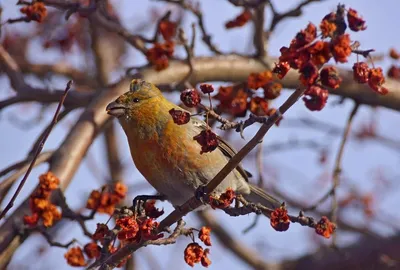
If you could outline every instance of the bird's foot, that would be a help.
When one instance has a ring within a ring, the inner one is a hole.
[[[209,198],[208,199],[207,187],[204,185],[202,185],[198,187],[195,192],[195,197],[204,204],[206,204]]]
[[[142,209],[144,204],[149,200],[159,200],[163,201],[166,200],[166,196],[164,195],[158,194],[156,195],[139,195],[134,198],[133,201],[131,209],[135,214],[140,213]]]

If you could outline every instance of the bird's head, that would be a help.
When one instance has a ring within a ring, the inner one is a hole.
[[[161,91],[153,84],[140,79],[135,79],[131,81],[129,91],[118,97],[115,101],[110,103],[106,108],[107,113],[120,119],[128,119],[133,116],[136,115],[143,105],[149,102],[152,98],[162,96]]]

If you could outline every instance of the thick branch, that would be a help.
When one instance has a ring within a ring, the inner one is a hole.
[[[263,3],[261,4],[255,8],[254,17],[254,29],[253,42],[256,49],[256,56],[261,58],[266,56],[266,37],[264,29],[265,15],[265,7],[266,5],[267,4]]]
[[[193,65],[194,71],[191,77],[191,84],[194,85],[200,82],[213,81],[240,82],[245,81],[250,73],[264,71],[265,67],[260,61],[251,58],[233,55],[227,56],[201,57],[193,58]],[[341,86],[330,93],[343,97],[353,99],[360,103],[375,106],[380,106],[400,111],[400,82],[387,77],[385,86],[390,90],[389,94],[384,96],[376,94],[366,85],[359,84],[353,80],[352,70],[339,69],[339,73],[343,80]],[[189,72],[189,68],[185,62],[177,60],[170,62],[170,67],[160,72],[156,72],[150,67],[146,67],[139,69],[139,74],[157,84],[168,84],[181,81]],[[86,105],[94,94],[85,94],[71,91],[68,96],[65,105],[69,105],[82,106]],[[30,96],[22,101],[33,101],[39,97],[41,103],[58,102],[61,93],[51,94],[44,90],[41,92],[31,92]],[[289,89],[296,89],[299,84],[298,78],[299,76],[296,71],[291,70],[282,81],[283,87]],[[264,59],[269,65],[273,66],[277,59]]]

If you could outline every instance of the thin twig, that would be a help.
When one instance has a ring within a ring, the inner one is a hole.
[[[143,247],[150,245],[165,245],[174,244],[180,235],[187,235],[187,231],[184,227],[186,223],[182,219],[177,222],[177,225],[172,234],[168,237],[155,240],[149,240],[143,241],[139,243],[132,243],[128,244],[109,256],[99,261],[98,260],[91,265],[87,268],[88,270],[92,269],[96,269],[100,266],[99,270],[111,269],[115,267],[125,258],[130,254]]]
[[[243,228],[243,232],[242,230],[243,234],[245,234],[249,232],[253,229],[255,228],[258,223],[260,216],[261,215],[255,215],[252,223],[249,225],[244,229]]]
[[[5,216],[8,211],[12,208],[16,199],[23,187],[37,159],[53,127],[54,127],[58,120],[58,116],[60,112],[62,106],[64,102],[68,92],[69,91],[73,81],[69,81],[65,89],[64,94],[61,99],[59,103],[53,118],[52,123],[49,128],[47,133],[43,137],[37,149],[30,165],[25,175],[21,181],[18,187],[10,201],[6,206],[4,210],[1,212],[0,216],[0,220]]]
[[[277,12],[273,4],[269,0],[269,5],[271,9],[273,16],[271,23],[267,32],[267,38],[269,38],[271,34],[282,20],[291,17],[298,17],[302,15],[302,8],[313,2],[321,2],[324,0],[304,0],[301,2],[295,7],[283,13],[281,13]]]
[[[30,165],[31,161],[33,157],[32,156],[28,156],[28,158],[22,161],[17,163],[19,165],[16,169],[18,168],[18,170],[8,177],[1,181],[0,186],[0,202],[1,204],[6,195],[12,186],[14,182],[18,180],[18,178],[22,176],[28,169]],[[54,152],[55,151],[47,151],[49,152],[44,152],[39,155],[36,161],[33,166],[35,167],[41,164],[50,160]]]
[[[53,240],[52,241],[52,237],[49,232],[48,232],[43,228],[39,227],[41,228],[37,228],[33,230],[41,233],[46,240],[47,242],[50,246],[54,246],[62,248],[67,248],[77,241],[76,239],[73,239],[69,242],[65,244],[62,244]]]
[[[303,211],[313,211],[324,202],[331,196],[333,195],[334,191],[334,187],[331,187],[317,202],[312,205],[308,207],[303,209]]]
[[[207,107],[200,103],[200,107],[206,111],[208,115],[212,117],[222,124],[219,128],[222,130],[235,129],[235,131],[240,133],[241,137],[244,139],[243,133],[244,129],[254,124],[255,123],[259,123],[264,124],[268,122],[269,117],[261,116],[257,116],[253,114],[250,114],[248,119],[244,120],[246,121],[233,122],[223,117],[213,110]]]
[[[34,155],[36,150],[42,141],[43,137],[48,133],[49,133],[49,129],[51,129],[54,127],[53,122],[50,122],[43,131],[42,134],[39,135],[37,139],[34,143],[31,149],[28,154],[28,156],[30,156]],[[71,111],[72,110],[66,109],[59,113],[57,121],[58,122],[68,115]]]
[[[274,210],[275,209],[271,209],[260,204],[256,204],[250,203],[246,200],[241,195],[237,195],[237,200],[244,205],[238,208],[229,207],[222,210],[229,215],[234,216],[246,215],[250,213],[254,213],[258,215],[263,214],[269,218]],[[298,223],[303,226],[306,226],[311,228],[315,228],[316,224],[314,218],[307,216],[305,216],[303,211],[300,211],[297,216],[291,215],[287,215],[292,223]],[[282,203],[283,207],[286,204]]]
[[[336,190],[340,183],[340,176],[342,169],[342,161],[343,155],[347,140],[349,136],[354,117],[357,112],[359,107],[359,103],[355,102],[354,106],[349,116],[338,151],[333,172],[333,177],[332,198],[331,221],[335,224],[337,220],[338,204]],[[336,241],[336,234],[333,235],[333,243],[337,242]]]
[[[189,81],[192,75],[194,70],[193,65],[193,54],[192,47],[193,46],[189,45],[188,40],[183,29],[179,27],[178,32],[178,37],[180,42],[184,47],[187,55],[186,60],[187,63],[189,67],[189,71],[187,74],[177,85],[186,84],[191,87]],[[193,30],[193,35],[194,37],[195,33]]]
[[[202,38],[203,42],[207,45],[210,50],[211,51],[218,55],[221,55],[222,53],[212,42],[211,37],[206,31],[203,19],[203,14],[200,9],[195,7],[189,3],[184,0],[160,0],[158,1],[162,1],[178,5],[182,8],[191,12],[197,17],[199,27],[202,34]]]
[[[77,221],[81,228],[83,233],[88,237],[91,239],[92,235],[87,228],[85,222],[85,220],[93,219],[95,214],[88,216],[86,219],[83,215],[75,213],[69,206],[66,201],[66,199],[61,189],[57,189],[52,192],[52,197],[55,198],[57,205],[61,207],[62,211],[62,214],[63,218],[66,218]]]

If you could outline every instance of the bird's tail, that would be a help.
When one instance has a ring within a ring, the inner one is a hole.
[[[246,199],[253,203],[259,203],[266,207],[273,209],[275,209],[281,206],[281,202],[276,199],[270,195],[266,193],[263,189],[257,186],[250,184],[249,184],[251,192],[249,195],[245,195]]]

